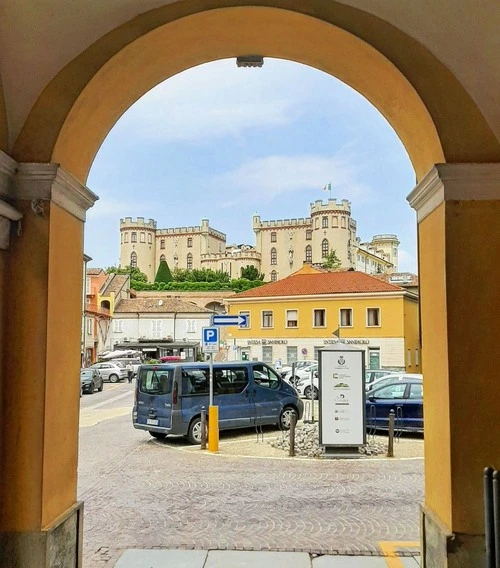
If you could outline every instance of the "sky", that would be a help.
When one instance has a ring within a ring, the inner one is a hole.
[[[238,68],[233,58],[197,66],[167,80],[148,92],[124,113],[104,140],[92,166],[86,185],[101,198],[88,212],[85,230],[85,253],[93,259],[88,266],[105,268],[119,263],[120,217],[155,219],[159,228],[200,225],[203,218],[209,219],[210,226],[226,234],[228,244],[255,244],[251,217],[257,213],[264,220],[308,217],[311,202],[332,198],[350,200],[352,217],[357,223],[357,236],[364,242],[381,233],[395,233],[399,239],[399,271],[417,272],[416,217],[405,198],[415,185],[415,174],[406,151],[394,130],[376,108],[353,89],[331,76],[308,66],[282,60],[265,58],[263,68]],[[331,182],[331,193],[322,189]]]

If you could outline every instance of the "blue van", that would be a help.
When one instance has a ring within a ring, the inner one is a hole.
[[[204,406],[208,413],[209,397],[209,363],[196,363],[175,363],[141,366],[137,378],[133,411],[133,424],[135,428],[149,431],[154,438],[163,439],[169,434],[187,436],[191,443],[198,445],[201,441],[201,410]],[[219,407],[219,430],[250,427],[257,425],[276,424],[282,429],[289,429],[293,413],[297,414],[297,419],[302,419],[304,405],[294,388],[281,379],[274,369],[261,362],[238,361],[240,362],[213,363],[213,373],[214,405]]]

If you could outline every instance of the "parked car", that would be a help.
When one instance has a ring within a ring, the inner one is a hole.
[[[107,362],[114,363],[119,363],[123,365],[127,370],[132,370],[132,377],[136,376],[139,368],[142,363],[141,359],[135,358],[115,358]]]
[[[384,369],[365,369],[365,386],[367,387],[380,378],[392,374],[397,373],[404,372],[404,369],[398,368],[400,369],[394,368],[388,368]]]
[[[93,394],[96,389],[100,392],[103,390],[103,380],[100,372],[96,369],[89,368],[85,368],[80,370],[81,394],[86,393]]]
[[[318,364],[318,360],[299,360],[294,363],[295,369],[296,370],[300,369],[304,367],[307,367],[313,364]],[[292,365],[284,365],[279,371],[283,379],[286,375],[290,375],[292,370]]]
[[[368,428],[379,429],[388,429],[390,411],[393,410],[395,414],[395,428],[404,431],[413,431],[422,432],[424,427],[423,416],[423,380],[413,377],[398,380],[397,378],[385,385],[366,392],[366,422]]]
[[[283,375],[282,373],[282,378],[293,386],[300,380],[310,378],[311,372],[317,374],[318,368],[318,362],[312,362],[308,365],[304,365],[297,369],[295,369],[295,373],[293,376],[291,371]]]
[[[318,378],[317,367],[313,376],[312,386],[311,383],[311,374],[310,372],[302,376],[297,378],[293,385],[297,392],[298,392],[299,396],[303,396],[309,399],[313,399],[315,400],[319,398],[319,382]]]
[[[368,392],[374,389],[385,385],[398,380],[410,379],[414,378],[414,379],[422,381],[424,376],[420,374],[402,373],[393,373],[381,377],[370,384],[365,386],[365,390]]]
[[[136,393],[133,411],[133,427],[148,431],[154,438],[162,439],[171,434],[186,436],[192,444],[199,444],[201,440],[201,408],[208,409],[209,397],[209,364],[201,362],[195,362],[152,365],[142,365],[136,383]],[[213,363],[214,393],[214,403],[218,408],[220,430],[249,427],[274,423],[284,430],[289,428],[294,415],[301,420],[303,413],[304,405],[294,388],[281,379],[278,373],[271,367],[261,362],[239,361],[239,362]]]
[[[123,380],[127,379],[128,373],[125,367],[121,366],[116,363],[106,362],[100,362],[92,365],[87,368],[97,369],[100,373],[104,382],[109,381],[113,383]]]

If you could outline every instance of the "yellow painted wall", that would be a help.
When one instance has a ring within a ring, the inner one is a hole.
[[[251,315],[251,329],[235,328],[232,332],[235,339],[279,337],[298,338],[304,337],[321,338],[328,336],[339,327],[339,309],[344,308],[351,308],[353,312],[353,327],[341,327],[340,336],[346,338],[372,337],[399,338],[404,337],[404,312],[402,296],[390,298],[373,297],[373,299],[352,297],[340,299],[297,299],[291,298],[252,302],[248,301],[236,302],[228,300],[229,312],[235,314],[241,311],[249,311]],[[381,320],[381,327],[366,327],[366,308],[380,308]],[[320,328],[313,327],[313,309],[326,309],[326,327]],[[286,310],[298,309],[298,328],[286,328]],[[262,317],[261,313],[268,310],[273,311],[274,328],[261,328]]]

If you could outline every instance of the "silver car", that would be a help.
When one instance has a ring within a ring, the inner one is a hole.
[[[98,369],[102,377],[103,381],[108,381],[114,383],[123,380],[127,379],[128,373],[126,368],[110,362],[102,362],[93,364],[88,368]]]

